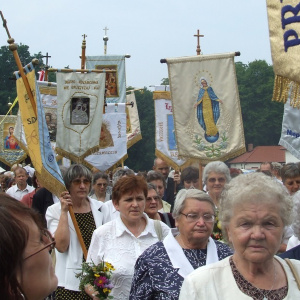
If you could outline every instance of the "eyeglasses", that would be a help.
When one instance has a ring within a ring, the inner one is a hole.
[[[285,184],[291,186],[295,184],[296,183],[298,185],[300,185],[300,181],[298,180],[293,180],[291,181],[290,181],[286,182],[288,181],[284,182],[287,183]]]
[[[25,260],[35,255],[48,248],[49,248],[49,251],[53,250],[55,247],[56,242],[54,238],[49,231],[45,229],[45,230],[42,231],[42,238],[43,242],[45,245],[44,247],[32,254],[28,256],[23,260]]]
[[[185,216],[187,220],[187,222],[191,223],[196,222],[201,218],[202,218],[205,223],[211,223],[215,221],[215,215],[209,214],[200,215],[191,213],[187,214],[181,213],[180,214]]]
[[[208,182],[213,183],[215,183],[217,181],[220,183],[225,183],[225,178],[221,178],[223,177],[219,178],[210,178],[209,177]]]
[[[158,196],[154,196],[152,197],[147,197],[146,199],[147,201],[151,201],[153,199],[155,201],[159,201],[160,199],[160,197]]]
[[[87,185],[91,183],[91,181],[87,179],[84,179],[82,180],[78,178],[79,179],[76,179],[72,180],[72,182],[73,184],[78,186],[82,184],[83,183],[85,185]]]
[[[106,187],[107,185],[107,183],[98,183],[95,185],[100,186]]]

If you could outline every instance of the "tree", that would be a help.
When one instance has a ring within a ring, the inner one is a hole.
[[[235,63],[236,69],[242,113],[245,137],[246,144],[254,144],[254,146],[263,145],[277,145],[280,138],[282,122],[283,108],[282,103],[271,102],[274,83],[274,76],[273,67],[263,60],[256,60],[247,65],[240,62]]]
[[[5,114],[8,110],[8,100],[10,96],[11,103],[15,99],[17,94],[16,91],[16,82],[15,77],[13,73],[18,70],[15,60],[12,53],[7,46],[2,46],[0,49],[0,104],[1,102],[0,110],[0,114]],[[37,58],[39,61],[39,65],[35,67],[37,72],[39,71],[42,64],[42,56],[41,52],[32,56],[30,55],[28,46],[20,44],[17,49],[22,65],[24,66],[32,61],[32,59]],[[13,110],[13,114],[17,114],[17,106]]]

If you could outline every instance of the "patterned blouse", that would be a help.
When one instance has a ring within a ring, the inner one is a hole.
[[[245,294],[251,297],[255,300],[262,300],[267,298],[269,300],[281,300],[285,298],[287,296],[288,288],[289,287],[285,286],[281,288],[273,290],[269,290],[259,289],[254,286],[244,278],[238,270],[236,266],[233,261],[232,257],[230,257],[229,262],[230,260],[230,264],[234,278],[240,290]]]
[[[138,259],[135,266],[135,271],[129,299],[132,300],[145,300],[149,299],[154,300],[158,299],[161,300],[178,300],[180,291],[184,278],[178,274],[178,269],[173,267],[165,248],[162,242],[158,242],[147,249]],[[202,266],[206,264],[206,249],[183,249],[184,253],[194,269]],[[232,248],[221,242],[215,241],[217,249],[218,257],[221,260],[233,254]]]

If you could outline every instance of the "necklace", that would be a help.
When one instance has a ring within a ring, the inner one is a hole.
[[[267,293],[263,293],[262,290],[263,289],[258,288],[249,282],[240,272],[238,269],[238,266],[236,262],[234,262],[235,265],[237,269],[241,275],[242,276],[244,277],[244,279],[248,281],[260,294],[264,297],[263,300],[268,300],[267,296],[271,293],[275,285],[277,277],[277,273],[276,271],[275,264],[273,261],[273,270],[274,276],[271,288],[269,289]]]

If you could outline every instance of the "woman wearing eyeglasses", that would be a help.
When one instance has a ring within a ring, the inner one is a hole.
[[[39,300],[43,299],[53,292],[57,286],[57,280],[49,251],[54,247],[55,243],[49,232],[43,228],[43,223],[39,214],[6,194],[1,193],[0,198],[0,294],[0,298],[12,300],[31,299]]]
[[[142,300],[153,299],[178,299],[181,286],[185,277],[195,269],[202,266],[216,262],[232,254],[232,250],[225,244],[214,240],[210,237],[215,221],[215,205],[207,194],[197,189],[181,189],[176,197],[173,213],[178,231],[177,233],[170,233],[164,240],[153,245],[146,250],[139,258],[136,263],[134,276],[131,288],[130,297],[131,300],[138,299]]]
[[[93,175],[93,182],[92,191],[90,195],[90,197],[99,201],[105,202],[110,200],[111,198],[111,187],[109,187],[110,189],[110,193],[108,193],[108,185],[109,181],[108,176],[106,173],[102,172],[99,172]]]
[[[63,192],[60,198],[60,202],[53,205],[48,208],[46,213],[47,225],[51,233],[54,234],[56,241],[56,263],[55,272],[58,278],[58,287],[55,293],[56,299],[90,299],[87,295],[79,291],[79,279],[74,276],[78,273],[84,259],[82,250],[76,234],[74,226],[68,211],[68,206],[72,206],[80,230],[87,250],[90,245],[92,235],[94,230],[102,224],[102,213],[98,210],[104,203],[88,197],[91,189],[92,174],[84,165],[72,165],[68,170],[64,176],[65,185],[69,192]]]
[[[144,212],[148,215],[148,217],[152,219],[161,221],[168,225],[171,228],[175,228],[175,221],[171,213],[161,213],[158,211],[161,200],[160,196],[159,196],[155,185],[151,183],[147,183],[148,189],[148,194],[146,199],[146,203]]]

